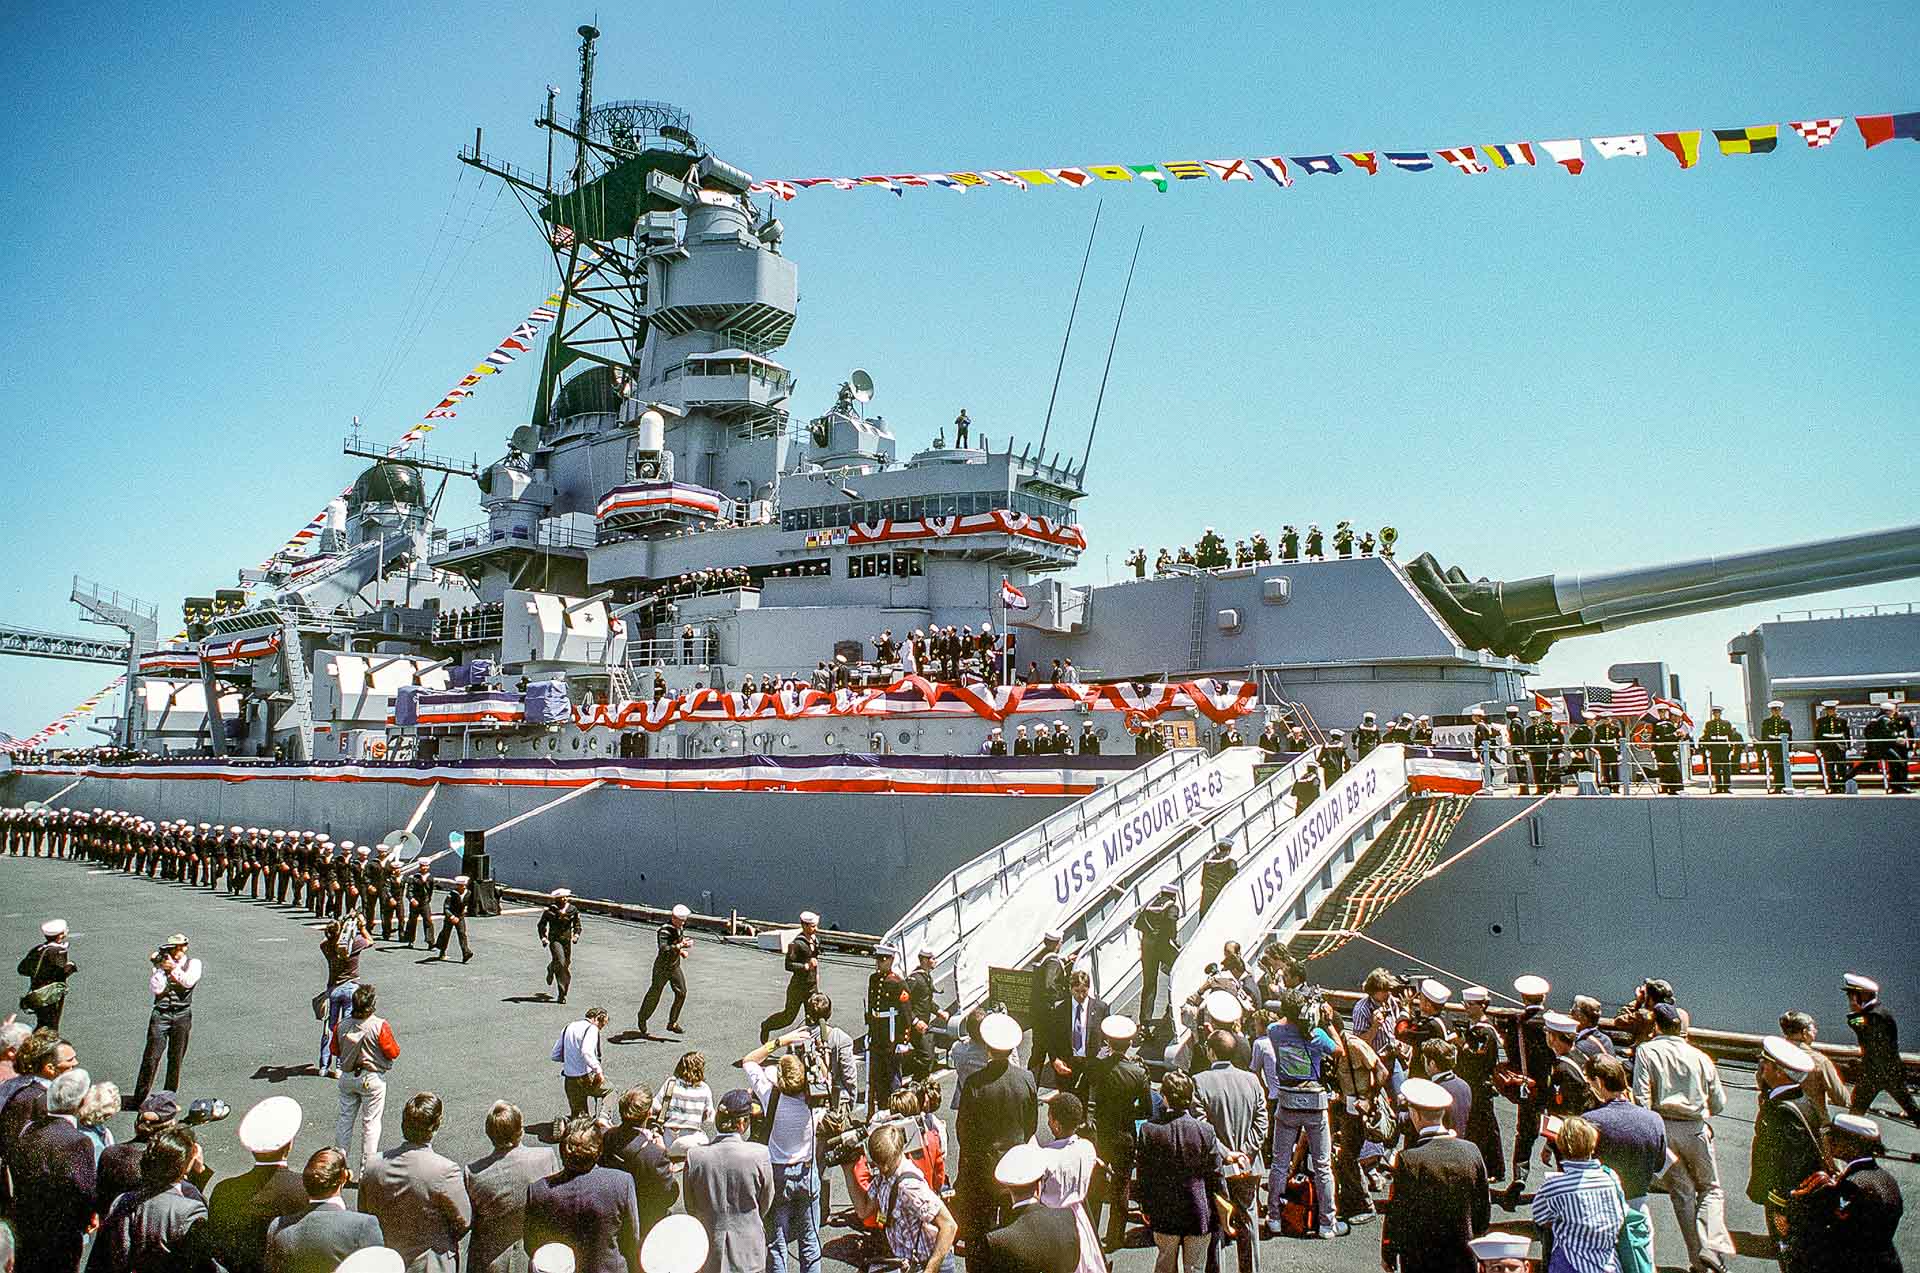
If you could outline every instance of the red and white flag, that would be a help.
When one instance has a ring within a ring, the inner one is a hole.
[[[1476,159],[1474,148],[1469,146],[1447,149],[1442,149],[1437,152],[1441,158],[1461,172],[1471,175],[1485,174],[1490,170]]]
[[[1029,604],[1024,592],[1013,585],[1008,577],[1003,576],[1000,594],[1001,602],[1004,608],[1023,610],[1028,608]]]
[[[1844,117],[1790,121],[1790,125],[1805,141],[1809,148],[1822,148],[1831,143],[1844,123]]]
[[[1562,166],[1571,174],[1578,175],[1583,170],[1584,161],[1580,139],[1571,139],[1544,141],[1539,143],[1553,161]]]

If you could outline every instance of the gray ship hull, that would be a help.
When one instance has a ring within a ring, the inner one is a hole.
[[[1477,981],[1510,995],[1512,977],[1529,970],[1552,982],[1556,1006],[1575,994],[1592,994],[1611,1008],[1630,1001],[1643,978],[1670,979],[1682,1004],[1702,1004],[1715,1028],[1764,1033],[1777,1031],[1780,1012],[1800,1008],[1816,1015],[1825,1039],[1849,1043],[1840,976],[1855,970],[1878,979],[1896,1017],[1920,1014],[1920,944],[1913,941],[1914,871],[1909,848],[1920,840],[1920,799],[1896,796],[1557,797],[1420,885],[1368,927],[1366,936],[1438,966],[1454,989]],[[1417,966],[1369,941],[1356,940],[1314,964],[1315,978],[1333,986],[1355,986],[1373,966],[1399,971]],[[1486,795],[1473,801],[1446,852],[1458,855],[1527,807],[1525,798]]]
[[[779,919],[811,907],[829,927],[878,933],[960,864],[1071,803],[1080,795],[988,792],[930,795],[902,791],[648,790],[611,785],[582,795],[487,839],[495,878],[506,885],[538,889],[567,885],[579,895],[661,906],[684,902],[702,913]],[[152,770],[127,769],[124,776],[92,776],[58,802],[61,807],[124,809],[155,819],[312,829],[358,843],[374,843],[407,823],[427,792],[425,775],[346,784],[251,769],[245,781],[155,776]],[[515,786],[442,781],[418,828],[429,852],[445,848],[447,831],[495,827],[567,794],[568,786]],[[1138,763],[1127,757],[997,759],[994,773],[1025,768],[1042,788],[1068,773],[1089,789]],[[70,773],[15,773],[0,789],[0,802],[48,800],[74,780]],[[889,757],[885,770],[898,774],[917,759]],[[444,859],[435,873],[452,875],[455,859]],[[443,766],[432,773],[454,777],[460,770]],[[645,773],[646,761],[622,767]]]

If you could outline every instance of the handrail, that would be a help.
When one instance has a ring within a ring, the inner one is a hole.
[[[1068,844],[1108,818],[1203,764],[1206,756],[1199,749],[1175,749],[1150,758],[1148,762],[952,870],[887,930],[888,941],[913,952],[925,947],[939,950],[941,966],[951,967],[951,951],[968,930],[963,912],[971,905],[1005,898],[1010,880],[1050,861],[1056,844]]]
[[[1113,1003],[1110,991],[1117,993],[1129,984],[1128,969],[1138,975],[1138,949],[1131,921],[1147,898],[1168,882],[1179,888],[1183,919],[1182,937],[1200,922],[1198,914],[1189,908],[1190,883],[1197,884],[1200,859],[1216,840],[1230,837],[1236,841],[1235,866],[1242,869],[1268,841],[1292,822],[1292,812],[1284,820],[1275,815],[1283,799],[1292,800],[1291,789],[1304,765],[1318,765],[1317,753],[1309,750],[1294,757],[1280,771],[1217,812],[1202,825],[1223,832],[1238,821],[1232,835],[1215,834],[1200,855],[1188,861],[1186,851],[1194,846],[1190,837],[1173,854],[1147,866],[1163,865],[1170,861],[1177,867],[1170,880],[1163,871],[1138,873],[1112,907],[1103,913],[1103,926],[1089,935],[1081,953],[1088,962],[1094,992]],[[1112,976],[1103,982],[1103,969],[1114,968]],[[1268,821],[1263,831],[1255,823],[1264,816]],[[1113,962],[1117,955],[1122,961],[1116,968]],[[1121,952],[1131,941],[1132,950]]]

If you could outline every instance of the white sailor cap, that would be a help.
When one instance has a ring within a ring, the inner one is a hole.
[[[1418,722],[1431,722],[1431,716],[1427,714],[1422,714],[1417,717]]]
[[[1783,700],[1770,700],[1767,705],[1769,709],[1784,709],[1785,704]]]
[[[1543,1015],[1542,1022],[1548,1032],[1570,1036],[1578,1033],[1579,1027],[1577,1020],[1568,1014],[1557,1012],[1548,1012]]]
[[[1484,1004],[1490,1001],[1490,991],[1484,986],[1470,986],[1462,990],[1461,995],[1462,1002],[1468,1004],[1479,1003]]]
[[[1217,989],[1206,992],[1203,1001],[1203,1006],[1208,1018],[1217,1024],[1224,1025],[1232,1025],[1240,1021],[1244,1014],[1244,1006],[1239,998],[1226,990]]]
[[[1474,716],[1486,716],[1486,708],[1477,706],[1472,709],[1470,714]]]
[[[1823,708],[1837,708],[1840,702],[1836,699],[1830,699],[1828,700],[1823,700],[1820,705]]]
[[[799,922],[803,925],[812,925],[817,926],[819,922],[819,917],[817,913],[809,910],[803,910],[799,915]]]
[[[1138,1034],[1138,1026],[1132,1018],[1116,1014],[1109,1015],[1103,1019],[1100,1029],[1102,1036],[1110,1042],[1123,1043],[1131,1041]]]
[[[244,1115],[237,1129],[238,1138],[245,1149],[254,1154],[271,1152],[290,1145],[296,1137],[303,1120],[302,1107],[293,1097],[275,1096],[260,1101]]]
[[[335,1268],[335,1273],[404,1273],[408,1262],[399,1251],[383,1246],[374,1246],[359,1249],[348,1254]]]
[[[1451,989],[1436,979],[1429,978],[1420,982],[1419,991],[1421,997],[1430,1002],[1443,1005],[1447,1003],[1451,997]]]
[[[43,922],[39,929],[44,937],[52,939],[67,935],[69,928],[66,919],[54,918]]]
[[[1815,1067],[1814,1059],[1804,1050],[1779,1035],[1767,1035],[1763,1041],[1763,1051],[1765,1058],[1793,1076],[1802,1077],[1812,1072]]]
[[[1048,1152],[1029,1142],[1024,1142],[1010,1148],[1001,1156],[994,1170],[994,1177],[997,1183],[1012,1188],[1024,1187],[1037,1183],[1046,1172],[1048,1164]]]
[[[710,1242],[704,1227],[695,1216],[682,1214],[667,1216],[654,1225],[643,1242],[640,1254],[641,1267],[647,1273],[695,1273],[705,1265],[710,1249]]]
[[[356,851],[357,855],[362,856],[370,856],[372,852],[371,846],[365,845],[359,845]]]
[[[452,883],[457,886],[463,886],[470,883],[470,877],[463,874],[454,877]]]
[[[1881,1130],[1879,1124],[1874,1120],[1865,1116],[1848,1113],[1834,1115],[1831,1121],[1831,1126],[1833,1130],[1857,1137],[1869,1143],[1877,1143],[1881,1138]]]
[[[1534,974],[1525,974],[1513,981],[1513,987],[1516,992],[1524,997],[1531,996],[1545,996],[1550,992],[1551,986],[1547,980]]]
[[[1362,722],[1372,722],[1377,719],[1375,713],[1370,711],[1363,713]]]
[[[561,887],[553,889],[550,895],[552,899],[559,900],[564,900],[572,897],[572,889],[564,887]]]
[[[1496,1231],[1469,1240],[1468,1247],[1474,1258],[1479,1261],[1510,1260],[1523,1260],[1529,1258],[1532,1242],[1529,1236]]]
[[[992,1051],[1010,1053],[1018,1048],[1023,1032],[1018,1022],[1011,1016],[1004,1013],[990,1013],[980,1024],[980,1036],[986,1047]]]
[[[1063,941],[1065,936],[1064,931],[1056,927],[1045,930],[1043,934],[1043,941],[1054,943],[1059,943]]]
[[[572,1248],[561,1242],[549,1242],[538,1247],[530,1256],[529,1267],[532,1273],[576,1273],[576,1257]]]
[[[690,917],[691,913],[690,908],[683,904],[676,904],[672,909],[672,915],[676,918],[684,920]]]
[[[340,845],[343,852],[350,852],[356,848],[356,843],[350,840],[341,840]]]
[[[197,823],[197,829],[203,831],[211,829],[211,824],[204,822]]]
[[[1860,974],[1849,972],[1844,975],[1843,982],[1845,989],[1849,991],[1857,991],[1872,995],[1879,993],[1879,986],[1877,982]]]
[[[1429,1111],[1440,1111],[1450,1108],[1453,1098],[1446,1089],[1428,1079],[1410,1078],[1402,1084],[1401,1095],[1408,1105],[1414,1108]]]

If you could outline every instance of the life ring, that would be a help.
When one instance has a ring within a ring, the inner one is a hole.
[[[387,742],[383,739],[376,739],[369,743],[368,752],[371,759],[384,759],[388,750]]]

